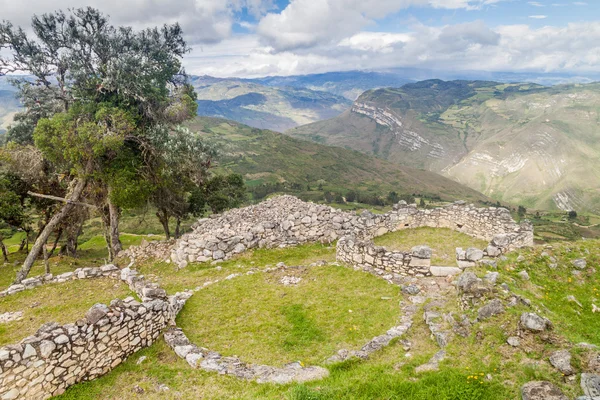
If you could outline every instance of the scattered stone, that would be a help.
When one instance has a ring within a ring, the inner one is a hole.
[[[481,260],[484,256],[484,252],[482,250],[474,248],[468,248],[465,254],[467,262],[468,261],[476,262]]]
[[[573,266],[578,269],[585,269],[587,264],[586,259],[581,258],[579,259],[573,260],[572,263]]]
[[[594,400],[600,399],[600,376],[595,374],[585,373],[581,373],[581,386],[585,394],[589,399]]]
[[[405,285],[402,289],[402,292],[406,294],[414,296],[420,293],[420,289],[417,285],[411,284],[406,286]]]
[[[496,284],[500,274],[497,272],[488,272],[484,277],[483,279],[491,283],[492,284]]]
[[[302,278],[293,276],[283,276],[285,277],[281,278],[280,283],[284,285],[284,286],[297,285],[300,281],[301,283]]]
[[[440,350],[425,364],[416,367],[415,370],[416,373],[421,373],[426,372],[435,371],[439,370],[439,363],[445,359],[446,353],[444,350]]]
[[[526,258],[522,255],[519,255],[516,260],[517,262],[521,262],[525,261]]]
[[[573,295],[569,295],[566,297],[567,301],[572,302],[576,304],[580,307],[583,308],[583,306]]]
[[[142,356],[140,357],[139,357],[136,363],[136,365],[139,365],[147,359],[147,356]]]
[[[559,350],[551,354],[549,358],[551,365],[565,375],[570,375],[574,374],[574,370],[571,364],[571,353],[567,350]]]
[[[541,332],[546,330],[551,329],[552,325],[548,319],[540,317],[540,316],[534,313],[523,313],[520,318],[520,323],[521,327],[530,331],[537,332]]]
[[[502,302],[498,299],[493,299],[488,303],[484,306],[478,310],[478,320],[481,321],[489,318],[493,316],[501,314],[505,312]]]
[[[567,396],[557,387],[553,384],[549,382],[545,381],[533,381],[525,384],[521,389],[522,400],[569,400]]]
[[[520,340],[518,337],[512,336],[508,338],[507,341],[508,344],[513,347],[518,347],[520,344]]]
[[[521,279],[529,281],[530,279],[530,277],[527,271],[523,270],[518,273],[518,275]]]
[[[143,388],[142,389],[139,385],[135,385],[132,390],[134,393],[139,394],[143,394],[145,392]]]
[[[23,312],[21,311],[18,311],[14,312],[8,312],[1,314],[0,315],[0,324],[7,323],[19,320],[23,318]]]

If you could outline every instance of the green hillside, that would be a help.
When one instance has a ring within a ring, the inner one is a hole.
[[[596,161],[600,155],[600,84],[572,85],[545,87],[533,84],[503,84],[481,81],[448,81],[430,80],[407,85],[396,89],[381,89],[365,92],[354,104],[352,109],[335,118],[299,127],[285,132],[291,136],[352,149],[381,157],[396,163],[435,171],[499,200],[541,209],[555,209],[600,212],[600,167]]]
[[[366,155],[355,151],[322,145],[292,138],[275,132],[253,128],[231,121],[214,118],[199,118],[189,125],[193,129],[203,132],[209,140],[216,144],[220,150],[220,168],[242,174],[251,188],[261,185],[275,185],[279,183],[286,191],[295,190],[302,197],[322,196],[324,190],[345,193],[350,190],[362,191],[384,196],[390,191],[395,191],[399,194],[414,194],[447,200],[463,199],[476,202],[485,202],[491,199],[475,191],[432,172],[399,166],[381,159]]]

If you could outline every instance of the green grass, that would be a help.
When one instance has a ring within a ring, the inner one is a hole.
[[[210,286],[196,293],[189,301],[177,320],[179,325],[190,339],[198,345],[229,355],[240,355],[246,361],[257,363],[281,365],[298,360],[308,364],[319,364],[342,348],[358,349],[371,338],[396,325],[400,315],[399,298],[399,288],[367,273],[354,271],[345,267],[325,266],[291,271],[278,271],[245,275]],[[299,276],[302,280],[298,285],[284,286],[279,281],[284,276]]]
[[[84,317],[87,310],[96,303],[108,304],[112,300],[116,298],[123,298],[133,294],[125,284],[108,278],[97,278],[71,281],[58,284],[49,284],[30,290],[26,290],[16,294],[0,298],[0,313],[23,311],[23,319],[0,325],[0,346],[17,342],[29,335],[33,335],[42,324],[49,322],[56,322],[60,324],[71,323]]]
[[[384,246],[391,250],[397,250],[408,251],[413,247],[419,245],[427,245],[433,250],[432,260],[432,265],[451,266],[456,263],[456,248],[461,247],[464,249],[471,247],[482,249],[486,247],[488,243],[482,240],[476,239],[465,234],[446,228],[432,228],[424,227],[415,229],[401,230],[385,234],[374,239],[375,245]]]

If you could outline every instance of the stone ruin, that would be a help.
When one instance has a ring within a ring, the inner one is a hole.
[[[337,240],[337,259],[358,269],[374,273],[391,282],[416,277],[453,275],[466,267],[516,248],[533,245],[533,228],[529,222],[516,224],[505,208],[479,208],[459,202],[432,210],[417,209],[416,205],[396,204],[391,212],[377,215],[366,211],[359,215],[322,205],[304,202],[292,196],[279,196],[253,206],[237,209],[199,221],[193,227],[193,231],[177,241],[148,243],[127,250],[124,255],[136,260],[152,257],[167,259],[182,268],[190,262],[218,261],[230,258],[249,249],[285,247],[311,242],[331,243]],[[35,335],[26,338],[19,343],[0,348],[0,398],[8,400],[17,398],[42,399],[62,393],[69,386],[82,381],[94,379],[108,372],[136,351],[151,344],[167,326],[174,324],[174,319],[192,293],[188,292],[168,296],[162,288],[148,282],[134,270],[110,265],[96,268],[84,268],[58,276],[46,275],[30,278],[1,292],[0,296],[7,296],[42,285],[70,280],[102,277],[123,280],[143,301],[137,301],[132,297],[112,301],[109,306],[97,304],[78,322],[61,326],[52,323],[43,325]],[[417,246],[407,251],[389,251],[373,244],[372,239],[388,232],[425,226],[449,228],[490,242],[486,249],[457,249],[458,267],[431,267],[431,250],[425,246]],[[323,370],[292,365],[281,369],[243,364],[237,359],[221,358],[211,352],[204,369],[232,370],[237,373],[252,374],[258,381],[303,380],[308,376],[321,375]],[[412,322],[411,317],[399,326],[375,338],[356,353],[360,355],[380,348],[405,332]],[[193,349],[185,353],[202,355],[205,350],[188,345],[180,331],[170,329],[171,347]],[[333,358],[346,359],[346,352]],[[408,308],[405,315],[413,316]]]
[[[80,269],[66,276],[60,275],[55,278],[48,276],[34,278],[32,282],[42,282],[34,286],[21,288],[26,290],[42,284],[70,280],[103,277],[124,281],[142,301],[138,301],[131,297],[113,300],[110,305],[96,304],[77,322],[60,326],[55,323],[45,324],[33,335],[23,339],[21,343],[0,347],[0,398],[4,400],[19,399],[44,399],[61,394],[68,387],[79,382],[95,379],[107,373],[125,360],[128,356],[153,343],[167,326],[174,323],[175,318],[191,294],[186,292],[168,296],[165,290],[147,281],[134,270],[127,268],[119,270],[114,264],[101,267]],[[7,296],[17,292],[13,291],[3,295]]]
[[[226,212],[222,214],[200,220],[193,227],[193,232],[185,235],[173,246],[170,257],[181,269],[191,262],[200,262],[224,260],[252,248],[269,248],[295,246],[303,243],[314,242],[330,243],[337,240],[337,260],[362,268],[404,275],[425,276],[454,274],[487,258],[497,257],[513,249],[533,245],[533,227],[528,221],[517,225],[506,208],[478,208],[460,201],[441,208],[431,209],[421,209],[403,202],[397,203],[389,213],[376,214],[366,211],[359,215],[319,204],[308,203],[288,195],[273,198],[259,204]],[[457,267],[431,267],[431,250],[421,246],[403,252],[387,250],[372,243],[372,238],[394,231],[420,227],[448,228],[490,242],[486,249],[457,249]]]

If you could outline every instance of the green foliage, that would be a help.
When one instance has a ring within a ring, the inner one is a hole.
[[[193,190],[189,201],[191,213],[198,216],[202,215],[207,207],[214,213],[219,213],[231,208],[240,206],[246,198],[246,187],[242,176],[238,174],[230,174],[228,175],[216,175],[207,180],[203,185],[198,187]]]

